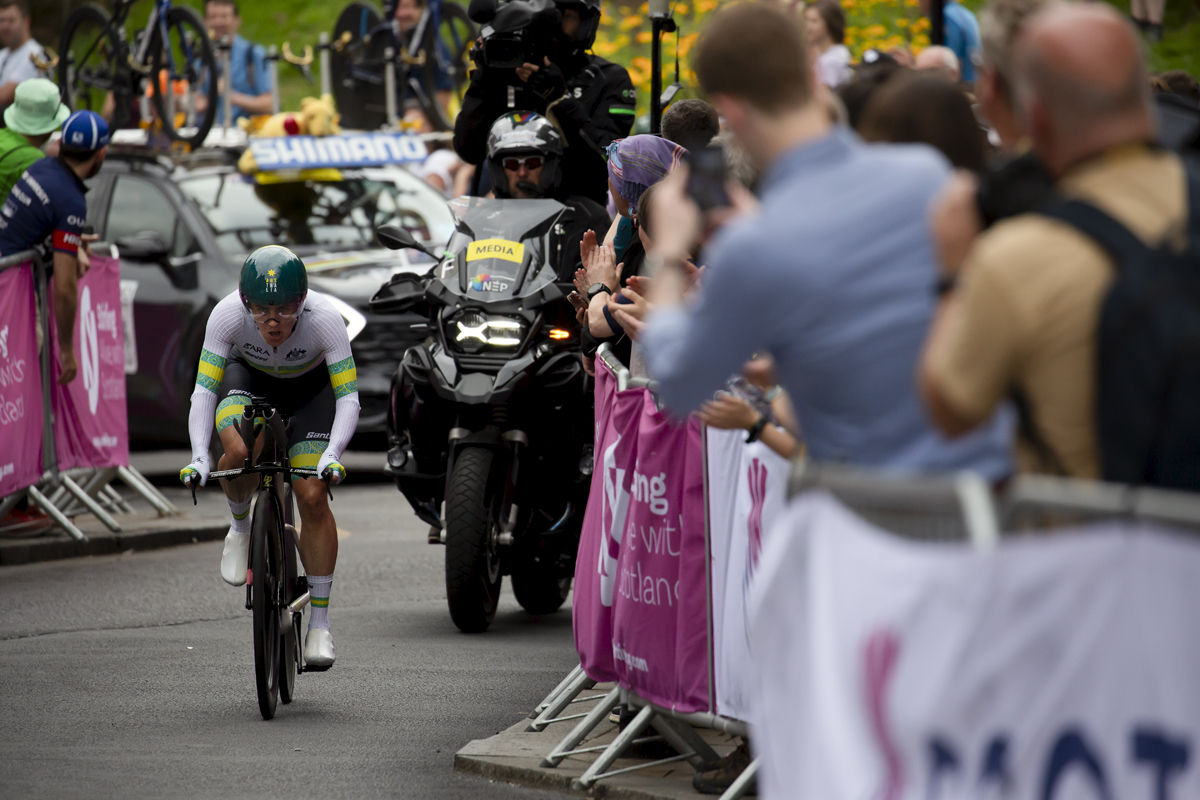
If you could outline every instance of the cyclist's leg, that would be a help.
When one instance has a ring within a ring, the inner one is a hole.
[[[296,478],[292,484],[301,519],[299,550],[307,574],[311,611],[305,648],[305,663],[316,666],[333,664],[334,653],[328,618],[328,607],[338,548],[336,521],[329,506],[326,484],[318,478]],[[318,366],[324,378],[321,388],[290,416],[288,445],[291,467],[314,468],[327,447],[335,413],[335,396],[326,371]]]
[[[247,456],[246,449],[237,427],[244,407],[250,403],[253,379],[249,368],[238,359],[229,359],[219,392],[215,423],[224,451],[218,465],[221,470],[236,468],[243,465]],[[234,586],[245,584],[249,549],[250,519],[249,515],[251,500],[259,482],[259,476],[253,475],[230,480],[221,478],[221,484],[229,503],[232,517],[222,556],[221,571],[224,580]],[[255,449],[261,448],[261,435]]]

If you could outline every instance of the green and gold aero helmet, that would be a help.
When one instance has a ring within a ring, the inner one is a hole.
[[[248,307],[252,304],[264,306],[285,306],[294,303],[302,303],[308,291],[308,284],[306,267],[298,256],[285,246],[272,245],[259,248],[246,258],[240,274],[239,289],[242,302]]]

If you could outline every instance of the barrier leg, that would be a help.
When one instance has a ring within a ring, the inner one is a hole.
[[[650,723],[656,711],[648,705],[643,707],[625,729],[621,731],[609,746],[588,768],[580,778],[572,782],[572,790],[587,791],[597,780],[605,776],[605,772],[633,742]],[[682,760],[680,757],[672,760]]]
[[[581,743],[585,737],[601,723],[619,702],[620,692],[619,687],[611,690],[575,727],[543,760],[539,766],[546,768],[556,768],[570,752]]]
[[[118,474],[125,484],[138,493],[152,506],[157,510],[160,516],[166,516],[178,513],[177,509],[138,473],[132,468],[122,466],[117,468]]]
[[[21,499],[24,495],[24,491],[16,491],[0,500],[0,520],[11,511]]]
[[[558,693],[557,698],[527,727],[526,732],[538,732],[545,729],[580,693],[595,686],[595,681],[591,680],[582,669],[572,682],[564,689]]]
[[[534,711],[529,714],[529,718],[534,719],[547,707],[582,670],[581,664],[570,671],[550,693],[535,707]]]
[[[719,757],[689,724],[677,721],[662,715],[656,715],[650,723],[677,752],[687,757],[687,761],[697,770],[704,768],[719,760]]]
[[[131,514],[135,513],[133,507],[126,501],[121,496],[110,484],[104,488],[104,492],[110,499],[113,504],[122,512],[126,514]]]
[[[30,499],[59,525],[71,536],[80,541],[87,541],[87,537],[56,507],[34,486],[30,486],[26,490]]]
[[[721,796],[718,800],[738,800],[745,795],[752,781],[756,779],[760,764],[760,759],[756,758],[751,763],[735,780]]]
[[[113,532],[121,532],[122,528],[111,515],[106,512],[97,501],[90,496],[65,473],[60,476],[63,486],[81,503],[108,528]]]

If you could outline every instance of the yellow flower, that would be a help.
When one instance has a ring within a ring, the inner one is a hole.
[[[648,2],[643,2],[639,9],[641,14],[645,14],[649,13]]]
[[[652,65],[649,58],[642,56],[636,56],[631,61],[631,65],[638,70],[648,73],[652,70]]]
[[[600,24],[605,26],[612,25],[615,19],[606,13],[602,13],[600,20]]]
[[[866,28],[863,32],[863,35],[878,38],[885,36],[887,32],[885,27],[880,24],[875,24]]]
[[[901,17],[896,20],[896,25],[901,28],[909,27],[910,22],[907,18]]]
[[[679,42],[678,52],[681,58],[687,56],[698,37],[698,33],[691,33],[682,37]]]
[[[619,26],[620,30],[627,31],[642,24],[643,20],[641,16],[633,15],[635,16],[630,16],[623,19]]]
[[[673,7],[674,13],[683,14],[689,14],[689,7],[685,4],[681,3]]]
[[[636,41],[641,44],[649,44],[653,37],[651,31],[640,31],[636,37]]]
[[[601,41],[596,41],[593,47],[593,52],[598,55],[606,58],[613,55],[620,49],[619,46],[611,42]]]
[[[717,0],[695,0],[694,6],[697,13],[705,14],[717,8],[718,4]]]

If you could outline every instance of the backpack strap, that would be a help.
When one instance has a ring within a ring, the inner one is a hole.
[[[1153,250],[1123,224],[1107,213],[1088,202],[1072,199],[1062,199],[1049,202],[1037,209],[1037,213],[1063,222],[1073,227],[1091,239],[1108,253],[1115,261],[1119,270],[1136,263],[1144,263]]]

